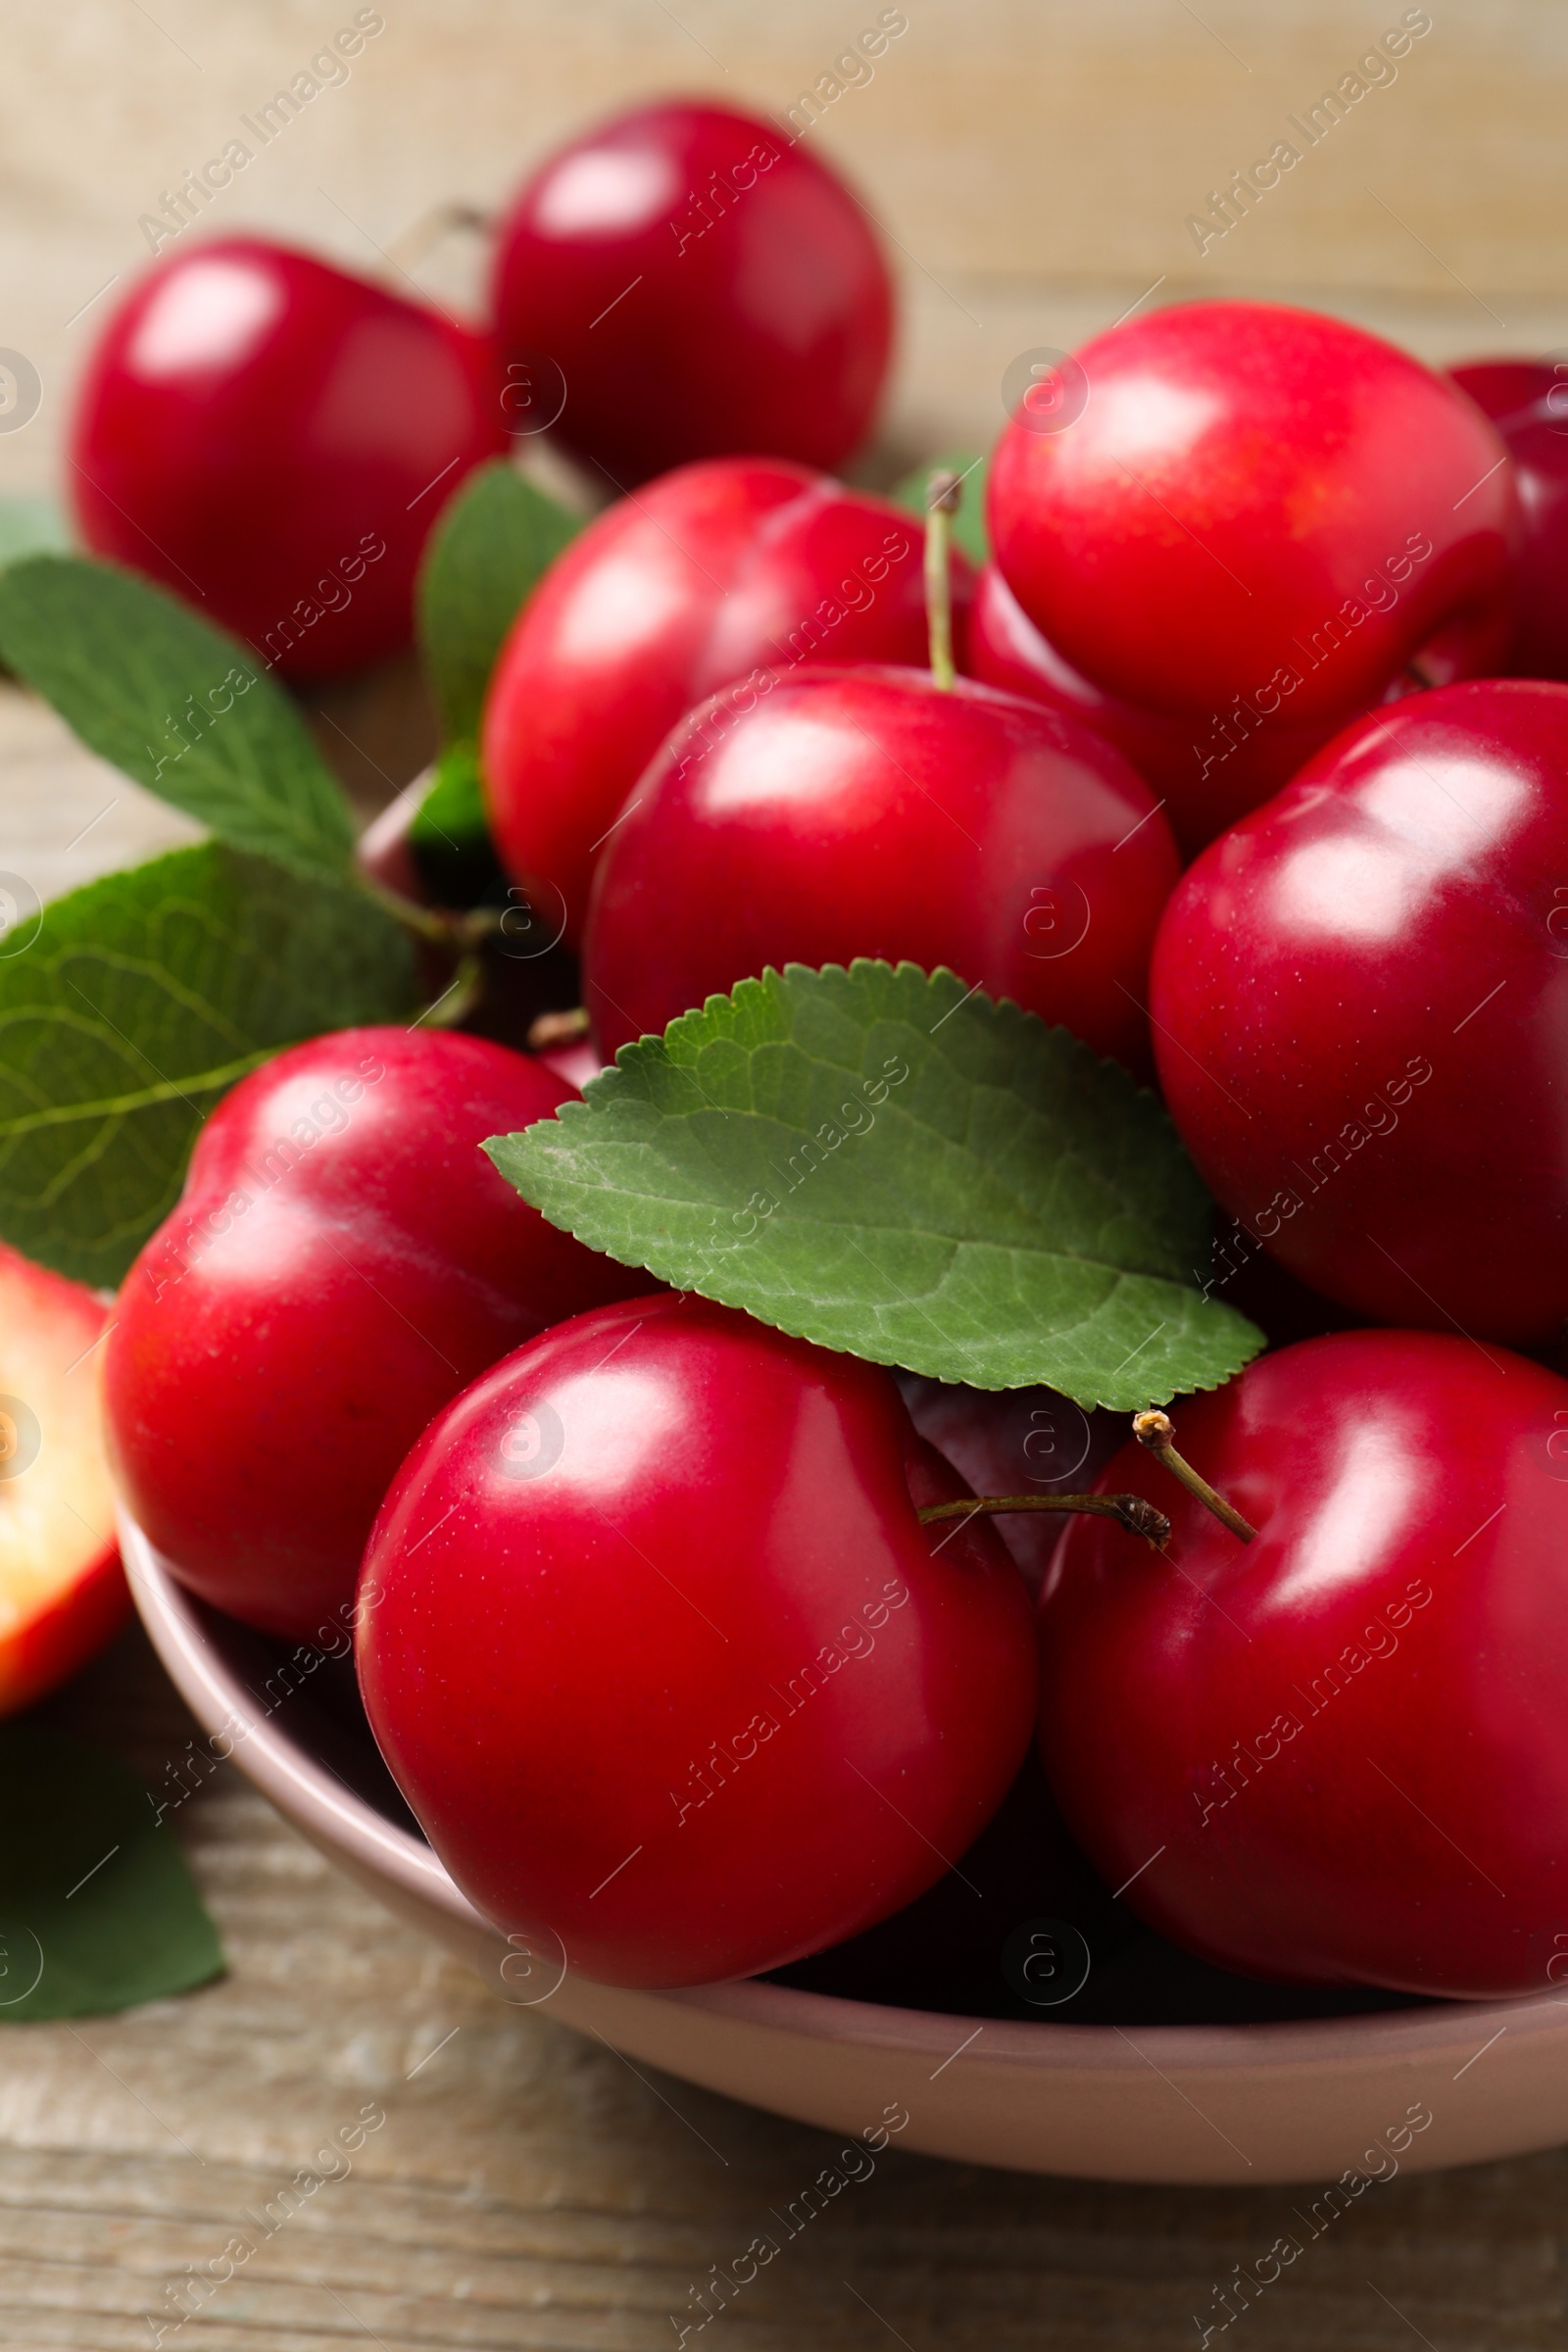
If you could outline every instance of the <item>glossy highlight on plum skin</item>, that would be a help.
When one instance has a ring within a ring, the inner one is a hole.
[[[628,489],[668,468],[703,457],[759,454],[833,468],[854,454],[871,426],[893,345],[893,286],[868,216],[844,182],[787,129],[728,107],[677,99],[632,109],[593,128],[549,157],[516,196],[499,229],[491,290],[497,346],[511,367],[547,355],[565,380],[558,436],[616,489]]]
[[[200,1133],[179,1202],[139,1253],[122,1288],[104,1367],[108,1445],[118,1484],[139,1524],[183,1583],[213,1604],[267,1632],[307,1641],[348,1601],[374,1513],[399,1461],[434,1412],[505,1349],[581,1308],[652,1288],[652,1278],[590,1251],[539,1216],[499,1175],[480,1148],[485,1138],[549,1116],[577,1091],[531,1057],[455,1032],[371,1027],[326,1035],[278,1054],[226,1095]]]
[[[1364,1984],[1470,2000],[1543,1992],[1568,1972],[1568,1745],[1562,1738],[1562,1692],[1568,1685],[1568,1381],[1522,1357],[1450,1335],[1368,1330],[1314,1340],[1263,1356],[1225,1389],[1175,1407],[1182,1449],[1260,1531],[1244,1545],[1173,1485],[1161,1496],[1175,1530],[1163,1559],[1104,1519],[1072,1520],[1040,1599],[1042,1760],[1068,1823],[1102,1876],[1150,1925],[1206,1960],[1244,1974],[1297,1984]],[[1106,1488],[1133,1482],[1141,1449],[1131,1446],[1101,1474]]]
[[[747,705],[762,672],[868,662],[924,662],[927,643],[922,528],[905,510],[794,463],[729,457],[682,466],[598,515],[556,561],[518,613],[495,665],[482,722],[482,772],[491,828],[508,870],[553,913],[561,907],[568,941],[581,941],[594,867],[646,768],[683,713],[724,688],[735,710]],[[954,600],[960,616],[968,599],[969,567],[960,555],[952,564]]]
[[[941,966],[1067,1029],[1141,1073],[1148,1068],[1145,976],[1154,927],[1179,869],[1170,831],[1144,783],[1111,745],[1070,716],[965,679],[944,693],[926,671],[869,664],[760,680],[738,708],[719,696],[690,714],[646,772],[607,846],[596,880],[584,959],[585,999],[605,1053],[771,965],[846,963],[860,956]],[[675,904],[701,909],[701,920],[668,921]]]
[[[916,1435],[891,1374],[793,1339],[708,1300],[662,1297],[577,1317],[508,1357],[461,1396],[421,1438],[391,1489],[367,1551],[360,1584],[358,1661],[364,1701],[387,1761],[453,1877],[488,1918],[593,1979],[621,1984],[679,1985],[754,1974],[856,1933],[912,1898],[956,1859],[1000,1804],[1029,1743],[1036,1681],[1027,1597],[1015,1567],[989,1525],[924,1529],[916,1506],[964,1493],[961,1479]]]
[[[1220,300],[1178,304],[1135,318],[1088,343],[1077,356],[1089,392],[1080,414],[1060,430],[1042,434],[1019,416],[1005,427],[989,472],[988,511],[997,563],[1025,613],[1067,662],[1115,698],[1179,716],[1221,721],[1238,702],[1264,718],[1288,709],[1294,724],[1344,723],[1379,700],[1412,658],[1432,683],[1486,673],[1501,659],[1509,624],[1517,501],[1497,431],[1454,386],[1389,343],[1342,320],[1277,304]]]
[[[78,527],[90,551],[150,577],[241,639],[261,663],[301,679],[348,671],[396,653],[412,636],[415,574],[431,525],[466,474],[508,443],[493,361],[481,337],[441,313],[298,250],[255,236],[209,239],[167,257],[137,282],[101,333],[82,380],[72,424],[70,483]]]
[[[1170,1111],[1204,1180],[1239,1225],[1301,1281],[1364,1316],[1535,1348],[1554,1341],[1568,1314],[1568,685],[1480,679],[1413,697],[1337,737],[1284,791],[1213,844],[1181,879],[1158,927],[1150,978],[1155,1057]]]

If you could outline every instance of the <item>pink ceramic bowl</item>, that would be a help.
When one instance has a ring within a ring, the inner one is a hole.
[[[262,1639],[193,1600],[132,1523],[122,1520],[122,1544],[142,1619],[170,1674],[209,1737],[335,1865],[480,1974],[503,1998],[601,2035],[619,2051],[710,2088],[802,2121],[854,2133],[899,2101],[910,2116],[905,2142],[936,2155],[1031,2171],[1151,2182],[1250,2183],[1330,2180],[1345,2171],[1425,2170],[1525,2152],[1568,2138],[1568,1986],[1510,2003],[1430,2005],[1302,2023],[1134,2027],[967,2019],[811,1993],[758,1980],[662,1994],[611,1988],[580,1978],[555,1954],[510,1945],[461,1894],[414,1824],[371,1742],[344,1662],[299,1675]]]

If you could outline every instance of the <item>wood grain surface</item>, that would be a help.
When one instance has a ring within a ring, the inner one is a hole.
[[[853,177],[888,239],[906,320],[887,430],[912,458],[952,435],[990,438],[1001,420],[1001,375],[1021,350],[1071,346],[1137,301],[1227,292],[1305,299],[1382,326],[1428,357],[1567,345],[1568,11],[1545,0],[1431,0],[1430,25],[1374,86],[1354,70],[1407,11],[1400,0],[906,0],[906,28],[874,64],[834,71],[882,0],[384,0],[383,23],[340,86],[325,88],[263,147],[182,237],[263,228],[296,238],[359,270],[390,272],[386,250],[432,206],[454,197],[494,208],[565,131],[648,92],[702,90],[786,119],[803,94],[833,87],[806,136]],[[98,325],[152,256],[145,220],[356,13],[348,0],[12,0],[0,86],[0,344],[26,354],[43,378],[42,408],[25,429],[0,432],[0,495],[55,486],[73,388]],[[1187,221],[1282,138],[1300,156],[1238,225],[1200,251]],[[420,284],[456,305],[475,300],[483,282],[483,247],[455,238],[414,268]],[[1287,127],[1349,77],[1364,88],[1316,137]]]
[[[223,1981],[121,2017],[0,2029],[0,2340],[17,2351],[127,2352],[172,2316],[169,2287],[235,2240],[257,2249],[166,2344],[182,2352],[324,2352],[325,2346],[380,2344],[385,2352],[668,2352],[690,2323],[688,2345],[733,2345],[737,2352],[1087,2352],[1191,2344],[1220,2316],[1213,2296],[1235,2265],[1250,2269],[1283,2231],[1303,2240],[1304,2252],[1234,2326],[1254,2352],[1393,2351],[1423,2339],[1435,2352],[1544,2352],[1562,2343],[1568,2155],[1558,2153],[1428,2179],[1392,2179],[1326,2230],[1315,2244],[1292,2213],[1311,2192],[1141,2189],[1034,2180],[898,2154],[896,2144],[702,2332],[692,2292],[782,2211],[837,2153],[828,2134],[760,2115],[633,2065],[544,2019],[507,2006],[350,1886],[224,1765],[176,1817],[230,1959]],[[138,1633],[49,1711],[69,1728],[114,1746],[159,1787],[194,1730]],[[352,2170],[324,2182],[291,2214],[283,2193],[300,2171],[341,2172],[317,2152],[368,2112],[383,2122],[349,2160]]]
[[[257,2250],[165,2344],[186,2352],[318,2352],[326,2345],[651,2352],[681,2343],[824,2352],[1069,2352],[1240,2341],[1256,2348],[1553,2352],[1564,2342],[1568,2154],[1376,2186],[1224,2331],[1215,2290],[1292,2227],[1293,2191],[1179,2191],[1034,2180],[889,2153],[706,2328],[693,2294],[831,2159],[833,2140],[656,2077],[542,2018],[507,2008],[331,1872],[225,1764],[176,1821],[230,1959],[226,1977],[193,1996],[109,2019],[0,2028],[0,2340],[20,2352],[148,2347],[174,2314],[170,2287],[247,2238]],[[1070,345],[1137,301],[1226,290],[1318,301],[1435,357],[1568,344],[1568,12],[1536,0],[1436,0],[1395,81],[1367,91],[1239,226],[1200,254],[1186,221],[1404,13],[1350,0],[907,0],[907,26],[864,82],[830,100],[810,136],[854,174],[893,243],[907,324],[878,469],[996,426],[1002,369],[1021,349]],[[819,81],[874,8],[838,0],[386,0],[384,34],[237,180],[212,229],[266,225],[365,269],[427,205],[455,194],[492,205],[567,126],[649,89],[705,88],[779,112]],[[97,321],[150,255],[138,219],[354,15],[346,0],[23,0],[7,11],[0,95],[0,344],[28,354],[44,380],[38,416],[0,438],[0,495],[58,487],[72,388]],[[48,895],[190,833],[188,825],[73,746],[51,717],[0,688],[0,861]],[[161,1782],[194,1729],[137,1633],[50,1709]],[[368,809],[422,764],[429,723],[408,669],[323,696],[318,730]],[[384,2116],[340,2177],[288,2211],[287,2184],[366,2110]],[[456,245],[417,272],[445,300],[472,297],[481,257]]]

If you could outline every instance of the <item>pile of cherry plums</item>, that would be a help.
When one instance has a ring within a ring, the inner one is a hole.
[[[296,670],[386,650],[405,618],[424,488],[502,442],[486,368],[564,392],[556,431],[619,492],[561,555],[517,615],[490,681],[480,758],[494,842],[532,901],[559,903],[597,1049],[555,1059],[454,1031],[363,1029],[298,1046],[243,1080],[206,1123],[180,1203],[128,1275],[105,1355],[111,1452],[134,1516],[190,1589],[266,1633],[310,1645],[354,1615],[360,1690],[386,1762],[454,1879],[504,1931],[598,1980],[672,1986],[786,1968],[938,1933],[941,1888],[982,1881],[991,1970],[1019,1921],[1087,1900],[1229,1977],[1358,1997],[1542,1993],[1568,1972],[1568,426],[1551,368],[1496,363],[1446,377],[1338,319],[1263,304],[1201,302],[1136,314],[1026,389],[990,459],[984,567],[942,550],[955,488],[939,479],[930,517],[827,477],[865,432],[889,349],[887,278],[860,211],[797,144],[732,114],[671,106],[624,118],[541,172],[500,237],[495,344],[297,256],[213,243],[165,263],[110,331],[81,414],[82,514],[96,546],[190,571],[258,645],[293,606],[302,540],[350,556],[384,511],[386,553],[289,648]],[[1232,1383],[1130,1431],[1052,1396],[945,1389],[811,1345],[595,1254],[520,1200],[478,1147],[553,1113],[599,1059],[763,968],[866,957],[938,967],[1068,1030],[1159,1091],[1221,1213],[1198,1286],[1253,1313],[1274,1344]],[[945,1501],[1077,1488],[1145,1494],[1172,1523],[1159,1549],[1106,1515],[921,1517]]]
[[[842,463],[867,434],[892,348],[893,294],[881,252],[858,202],[789,131],[713,105],[659,103],[621,116],[550,157],[495,224],[489,321],[479,330],[410,295],[413,281],[394,257],[394,288],[266,238],[207,235],[165,253],[111,318],[81,385],[73,429],[71,487],[78,527],[90,549],[153,577],[247,641],[263,661],[302,680],[351,670],[408,643],[416,570],[432,522],[465,474],[519,435],[549,431],[603,493],[622,492],[690,458],[763,450],[817,468]]]

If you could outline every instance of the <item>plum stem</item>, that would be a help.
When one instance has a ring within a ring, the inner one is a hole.
[[[456,201],[445,201],[431,207],[394,239],[385,256],[400,272],[413,269],[448,236],[460,230],[488,235],[495,225],[493,217],[470,205]]]
[[[1182,1457],[1173,1444],[1174,1428],[1168,1415],[1155,1407],[1133,1415],[1133,1433],[1138,1440],[1216,1519],[1243,1542],[1251,1542],[1258,1532]]]
[[[1155,1548],[1161,1548],[1170,1536],[1170,1521],[1144,1497],[1136,1494],[1066,1494],[966,1497],[919,1508],[917,1515],[922,1525],[950,1519],[967,1518],[982,1513],[1044,1512],[1096,1514],[1114,1518],[1128,1531],[1143,1538]]]
[[[464,956],[487,939],[502,934],[508,909],[484,906],[470,909],[449,909],[423,906],[356,867],[353,876],[356,886],[418,938],[455,956]]]
[[[952,631],[951,546],[952,518],[957,514],[961,496],[961,478],[949,468],[936,468],[929,477],[926,500],[927,515],[924,556],[924,581],[928,626],[929,660],[934,682],[941,691],[953,691],[956,679]]]
[[[423,906],[376,880],[356,867],[352,872],[356,886],[410,931],[433,946],[449,948],[453,945],[453,927],[450,917],[435,909]]]
[[[443,994],[417,1015],[412,1028],[449,1028],[458,1026],[475,1009],[483,991],[483,966],[477,950],[471,949],[459,959],[453,980]]]
[[[591,1021],[587,1007],[579,1006],[541,1012],[531,1023],[525,1036],[528,1052],[539,1054],[573,1046],[585,1040],[590,1035]]]

